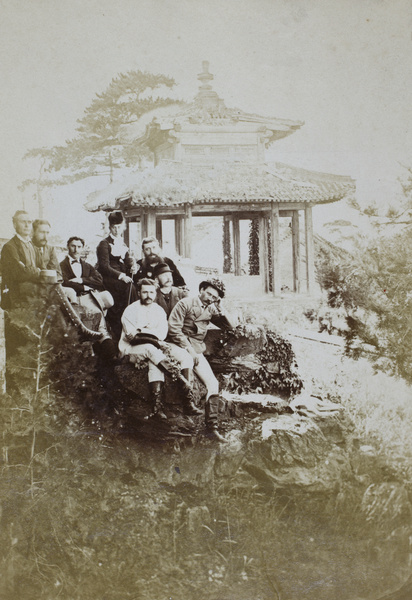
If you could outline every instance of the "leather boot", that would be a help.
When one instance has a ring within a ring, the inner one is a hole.
[[[166,359],[158,363],[157,367],[162,371],[172,377],[179,385],[183,393],[183,405],[184,413],[188,415],[199,415],[203,412],[195,406],[193,391],[188,380],[189,369],[185,369],[181,371],[178,367],[172,364]]]
[[[161,419],[166,420],[167,417],[163,410],[163,383],[164,382],[160,381],[149,382],[149,386],[152,403],[152,412],[145,418],[148,419],[157,416]]]
[[[196,406],[192,387],[190,385],[190,369],[182,369],[181,372],[182,377],[188,382],[187,386],[182,380],[181,382],[183,389],[183,408],[184,414],[189,415],[200,415],[204,412]]]
[[[218,394],[214,394],[209,397],[206,402],[205,407],[205,413],[206,435],[209,439],[223,443],[227,443],[229,441],[221,435],[218,431],[218,416],[220,400],[220,396]]]

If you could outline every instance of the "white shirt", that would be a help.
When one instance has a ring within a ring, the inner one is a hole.
[[[75,260],[76,259],[69,258],[72,270],[76,278],[81,278],[82,276],[82,266],[79,261]]]
[[[150,334],[155,336],[160,340],[164,340],[168,332],[168,326],[166,313],[161,306],[154,302],[148,306],[144,305],[138,300],[127,307],[123,313],[121,321],[123,326],[121,338],[119,342],[119,351],[121,355],[126,354],[130,345],[125,336],[130,335],[135,336],[138,332]]]

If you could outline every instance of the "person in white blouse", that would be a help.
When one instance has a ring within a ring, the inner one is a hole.
[[[148,361],[148,378],[152,404],[152,411],[149,417],[157,416],[162,419],[168,418],[164,412],[163,399],[164,374],[173,372],[173,367],[167,357],[167,353],[180,364],[180,370],[193,369],[193,360],[187,351],[173,344],[164,342],[168,331],[167,317],[165,311],[155,302],[156,296],[156,285],[154,281],[144,278],[138,282],[139,300],[129,305],[125,310],[121,318],[122,332],[119,344],[119,357],[129,356],[131,362]],[[203,414],[195,405],[192,390],[186,378],[180,374],[176,377],[182,388],[183,407],[185,414]]]

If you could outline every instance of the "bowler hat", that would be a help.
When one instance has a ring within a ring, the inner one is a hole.
[[[209,286],[213,287],[218,293],[220,297],[220,298],[224,298],[225,294],[225,285],[224,283],[221,279],[217,278],[211,277],[199,283],[199,290],[205,288]]]
[[[172,272],[168,264],[164,262],[159,262],[153,269],[153,276],[154,278],[164,273],[168,272]]]

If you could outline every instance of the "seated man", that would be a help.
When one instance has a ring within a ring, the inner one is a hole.
[[[104,290],[103,279],[100,273],[90,264],[81,258],[85,243],[83,239],[76,236],[71,236],[67,243],[68,255],[60,264],[63,280],[62,285],[69,300],[72,304],[83,306],[88,312],[99,315],[98,332],[102,334],[99,343],[94,345],[95,351],[101,356],[107,358],[111,358],[115,355],[116,351],[110,335],[107,329],[105,317],[108,308],[113,307],[113,298],[109,291]]]
[[[168,340],[186,350],[194,360],[194,371],[205,385],[207,389],[207,393],[205,409],[205,422],[209,437],[218,441],[225,442],[225,438],[218,433],[218,413],[220,400],[219,393],[219,384],[207,360],[203,354],[206,348],[204,341],[208,326],[210,322],[223,329],[235,327],[224,314],[220,306],[220,301],[225,295],[224,283],[220,279],[211,278],[200,283],[198,296],[190,298],[184,298],[178,302],[170,314]]]
[[[178,288],[173,285],[173,277],[171,269],[167,263],[158,263],[153,270],[153,275],[159,286],[157,290],[155,301],[164,309],[168,319],[171,312],[175,305],[183,298],[188,296],[188,292],[183,288]]]
[[[173,285],[177,287],[181,287],[186,285],[183,278],[174,262],[169,258],[162,256],[159,244],[155,237],[151,236],[152,237],[147,237],[142,240],[142,250],[144,255],[143,259],[137,261],[137,272],[134,276],[134,281],[137,281],[143,278],[154,278],[154,267],[160,263],[166,263],[169,267],[171,271],[173,279]]]
[[[127,307],[122,315],[122,333],[119,345],[120,356],[129,356],[132,363],[147,359],[149,363],[148,379],[152,403],[152,411],[149,417],[157,416],[162,419],[167,419],[163,409],[163,393],[164,373],[173,373],[174,369],[167,357],[167,353],[180,363],[182,369],[190,369],[193,365],[193,361],[190,355],[184,350],[172,344],[161,343],[166,337],[168,329],[166,313],[155,301],[156,293],[156,285],[154,281],[144,278],[138,282],[138,291],[140,299]],[[193,393],[186,378],[181,374],[177,374],[177,381],[182,385],[183,393],[183,406],[185,414],[202,414],[193,403]]]
[[[27,285],[32,285],[40,282],[40,268],[36,266],[36,253],[31,239],[32,221],[27,212],[23,210],[18,210],[13,217],[13,225],[16,232],[15,236],[4,245],[1,254],[1,272],[2,276],[1,287],[1,307],[5,310],[14,308],[26,300]]]

